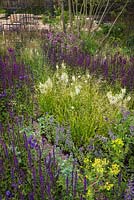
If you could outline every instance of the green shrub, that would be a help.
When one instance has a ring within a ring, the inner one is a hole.
[[[134,50],[134,34],[131,34],[128,38],[126,42],[127,47],[133,50]]]
[[[0,9],[0,14],[5,14],[6,12],[6,10],[4,9]]]
[[[84,176],[86,176],[87,180],[87,199],[99,199],[100,195],[109,199],[122,199],[122,194],[128,193],[130,195],[129,191],[126,190],[126,183],[130,178],[133,173],[134,168],[133,165],[134,161],[134,157],[132,149],[134,148],[134,137],[133,139],[134,131],[134,120],[133,113],[125,109],[122,109],[122,113],[117,116],[115,123],[112,123],[111,130],[109,130],[107,138],[96,134],[96,136],[90,141],[89,145],[85,150],[85,151],[81,149],[79,156],[83,158],[83,163],[81,167],[85,172]],[[118,194],[115,192],[118,191]]]
[[[43,24],[50,24],[55,25],[59,23],[60,21],[60,16],[53,17],[53,18],[48,15],[43,15],[43,19],[41,20],[43,20]]]
[[[122,38],[125,32],[125,25],[121,23],[118,23],[114,25],[110,33],[110,38],[111,36],[117,38]],[[103,24],[102,27],[104,35],[105,34],[107,34],[112,25],[113,24],[108,23],[107,24]]]

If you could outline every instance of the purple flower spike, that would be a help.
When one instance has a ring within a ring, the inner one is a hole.
[[[1,93],[0,96],[0,98],[2,98],[6,97],[6,93]]]
[[[129,128],[131,135],[134,135],[134,126],[130,126],[130,130]]]
[[[6,196],[9,197],[11,197],[11,193],[8,189],[6,192]]]
[[[80,197],[80,200],[83,200],[82,194]]]
[[[10,53],[14,53],[14,49],[10,48],[8,48],[8,52]]]
[[[29,200],[34,200],[34,196],[32,192],[29,194]]]
[[[84,194],[86,194],[87,186],[87,180],[85,176],[84,178]]]
[[[68,195],[68,192],[69,180],[67,175],[66,180],[66,195]]]

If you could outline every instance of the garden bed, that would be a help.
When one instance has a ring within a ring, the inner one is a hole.
[[[113,44],[112,48],[109,46],[96,53],[96,49],[99,48],[98,39],[102,38],[102,32],[96,35],[96,40],[93,40],[84,33],[81,33],[80,37],[73,33],[65,33],[47,29],[47,30],[36,33],[29,33],[25,32],[15,35],[15,33],[9,33],[7,41],[3,41],[3,35],[1,35],[1,39],[4,45],[0,47],[0,146],[0,178],[1,182],[0,187],[0,199],[5,200],[5,199],[20,200],[26,199],[33,200],[91,200],[126,200],[134,198],[134,97],[133,91],[134,87],[134,56],[130,49],[124,53],[124,49],[120,47],[120,44]]]

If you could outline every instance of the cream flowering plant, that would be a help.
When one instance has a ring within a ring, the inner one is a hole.
[[[40,82],[38,87],[40,92],[43,94],[46,94],[47,92],[52,90],[53,86],[53,85],[52,81],[49,77],[45,83],[42,83]]]
[[[107,94],[107,97],[109,101],[110,104],[113,105],[114,105],[120,108],[121,107],[127,107],[128,103],[131,99],[131,97],[130,96],[126,96],[126,89],[124,88],[122,88],[120,93],[115,94],[115,96],[110,90]]]
[[[79,145],[83,143],[83,142],[88,143],[91,137],[96,134],[96,130],[103,135],[107,133],[108,126],[108,122],[106,122],[105,117],[112,119],[116,113],[115,112],[115,108],[109,106],[109,104],[104,93],[101,92],[101,83],[96,82],[94,77],[90,76],[89,72],[81,73],[78,70],[77,73],[70,73],[70,68],[67,67],[64,62],[60,65],[56,65],[56,69],[51,76],[47,78],[45,82],[38,85],[39,91],[38,99],[41,111],[47,113],[49,109],[50,114],[54,114],[57,120],[57,121],[67,123],[71,126],[71,132],[73,140]]]

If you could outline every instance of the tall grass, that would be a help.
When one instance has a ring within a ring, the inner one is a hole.
[[[48,112],[54,115],[59,122],[62,123],[67,124],[71,126],[71,132],[74,142],[79,146],[84,144],[88,144],[91,138],[97,134],[106,135],[108,131],[110,125],[107,119],[111,121],[115,118],[118,113],[118,108],[111,106],[107,98],[105,90],[102,86],[104,82],[94,80],[88,73],[84,75],[72,75],[68,73],[66,69],[59,69],[51,76],[51,80],[49,77],[44,83],[40,83],[37,87],[39,91],[38,96],[38,100],[40,108],[43,113]]]

